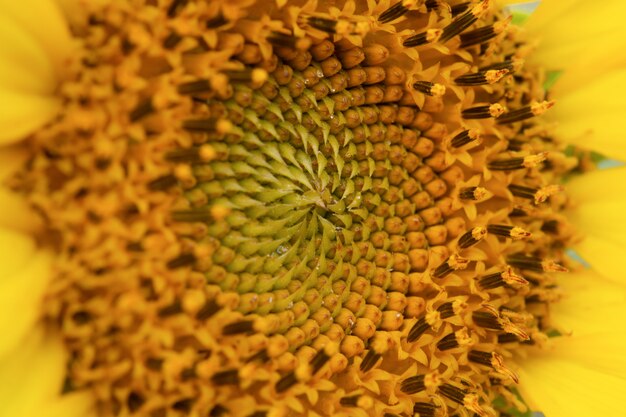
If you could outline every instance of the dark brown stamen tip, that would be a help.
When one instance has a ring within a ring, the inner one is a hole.
[[[205,25],[207,29],[214,29],[222,26],[228,23],[228,21],[221,11],[216,15],[208,20],[207,20]]]
[[[482,119],[498,117],[505,111],[504,107],[497,103],[493,104],[474,107],[462,110],[462,117],[465,119]]]
[[[318,372],[330,358],[330,356],[323,350],[325,349],[321,349],[313,358],[310,363],[312,368],[312,374],[314,374]]]
[[[276,392],[281,393],[285,391],[297,383],[297,379],[295,373],[292,371],[285,375],[276,383],[275,388]]]
[[[151,113],[155,110],[152,103],[151,99],[146,99],[139,103],[135,108],[129,115],[130,122],[135,122],[147,115]]]
[[[487,230],[483,227],[475,227],[462,235],[458,240],[458,244],[461,249],[465,249],[470,247],[476,244],[483,239],[486,234]]]
[[[388,23],[392,21],[401,17],[408,12],[408,8],[403,5],[404,1],[402,0],[389,8],[379,15],[378,20],[381,23]]]
[[[496,36],[496,33],[492,25],[486,27],[480,28],[470,32],[461,35],[461,47],[464,48],[468,48],[468,47],[486,42]]]
[[[401,384],[400,390],[405,393],[411,395],[409,394],[414,394],[422,391],[426,388],[425,383],[425,375],[417,375],[419,376],[410,377],[402,381]]]
[[[275,31],[273,31],[267,38],[268,42],[277,47],[282,47],[295,49],[302,50],[306,50],[310,44],[310,40],[304,38],[300,38],[293,35]]]
[[[162,308],[158,310],[158,315],[161,317],[167,317],[179,314],[183,312],[181,303],[178,301],[174,301],[173,303]]]
[[[226,408],[218,404],[214,406],[209,414],[210,417],[224,417],[228,414],[229,410]]]
[[[442,96],[445,92],[445,86],[440,84],[426,81],[416,81],[412,86],[415,90],[423,93],[430,96]]]
[[[184,222],[208,222],[213,220],[213,216],[210,211],[205,210],[201,209],[196,209],[192,210],[187,210],[175,211],[171,213],[173,221]]]
[[[250,320],[242,320],[242,321],[231,323],[223,327],[222,332],[223,335],[232,335],[245,333],[248,334],[254,332],[254,322]]]
[[[532,234],[518,227],[513,226],[509,225],[498,225],[492,224],[487,226],[488,233],[499,236],[515,239],[520,239],[530,237]]]
[[[455,83],[460,86],[477,86],[487,84],[492,84],[498,81],[508,73],[508,70],[504,69],[499,70],[489,70],[482,72],[473,73],[464,75],[456,78]]]
[[[544,154],[531,155],[524,157],[520,157],[490,161],[487,165],[490,170],[502,170],[502,171],[523,169],[527,168],[531,168],[539,166],[546,158],[548,154],[542,153]]]
[[[450,145],[455,148],[459,148],[475,140],[479,139],[479,133],[474,129],[471,129],[463,131],[458,134],[451,140]]]
[[[172,32],[164,39],[163,43],[163,47],[166,49],[171,49],[175,47],[182,39],[182,37],[175,32]]]
[[[468,354],[468,360],[472,362],[491,367],[491,362],[493,358],[493,352],[487,352],[472,350]]]
[[[502,330],[503,328],[497,316],[489,312],[474,311],[472,315],[472,318],[475,324],[481,327],[492,330]]]
[[[449,384],[445,383],[439,387],[439,391],[442,395],[451,400],[459,404],[464,404],[464,398],[467,393],[467,391]]]
[[[477,16],[474,15],[471,10],[456,18],[452,23],[451,23],[443,29],[443,32],[440,38],[440,42],[445,42],[462,32],[473,24],[477,21]]]
[[[160,177],[153,180],[148,183],[148,188],[153,191],[160,191],[165,190],[174,186],[178,184],[178,180],[174,175],[170,174],[165,175]]]
[[[213,300],[208,300],[200,309],[196,314],[196,319],[203,321],[211,317],[222,308]]]
[[[373,368],[374,366],[378,361],[381,357],[381,355],[377,353],[372,349],[371,349],[369,350],[368,350],[360,365],[360,368],[361,372],[366,372]]]
[[[450,257],[434,270],[433,275],[434,278],[438,278],[440,279],[457,270],[465,269],[470,261],[455,254],[450,256]]]
[[[318,17],[313,17],[311,16],[306,18],[306,24],[316,29],[332,34],[336,33],[337,25],[337,20]]]
[[[459,346],[459,344],[456,338],[456,333],[452,332],[441,339],[436,345],[439,350],[443,351],[455,348]]]
[[[239,385],[239,374],[237,369],[230,370],[219,372],[215,374],[211,377],[211,380],[218,385]]]
[[[188,0],[172,0],[172,1],[167,11],[167,13],[168,17],[173,18],[188,2]]]
[[[421,317],[413,326],[410,330],[407,336],[407,342],[414,342],[424,333],[431,327],[427,322],[425,317]]]
[[[195,255],[191,254],[184,254],[167,262],[166,266],[170,269],[174,269],[182,267],[191,265],[196,262],[196,258]]]
[[[470,6],[470,2],[463,2],[458,4],[451,7],[451,13],[453,17],[457,16],[460,14],[465,12]]]
[[[537,188],[533,188],[512,184],[508,186],[508,188],[514,196],[522,198],[534,200],[535,198],[535,194],[540,190]]]
[[[198,81],[193,81],[185,83],[179,85],[177,89],[180,94],[185,95],[202,93],[211,91],[210,81],[206,80],[196,80]]]
[[[422,402],[416,402],[413,406],[413,412],[420,417],[435,417],[436,412],[439,407],[435,406],[434,404]]]

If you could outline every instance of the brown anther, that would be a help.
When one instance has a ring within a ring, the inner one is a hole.
[[[498,103],[494,104],[474,107],[466,109],[462,111],[462,117],[465,119],[475,119],[496,118],[503,114],[506,110],[503,106]]]
[[[440,97],[444,95],[446,90],[445,86],[441,84],[434,83],[426,81],[418,81],[414,83],[413,82],[412,86],[415,90],[427,95],[431,96]]]
[[[510,238],[516,240],[530,237],[531,233],[519,227],[512,226],[508,225],[496,225],[492,224],[487,226],[488,233],[496,235]]]
[[[479,226],[471,229],[461,236],[458,241],[459,248],[464,249],[468,248],[476,244],[486,236],[487,230],[485,227]]]
[[[453,148],[459,148],[471,142],[476,141],[480,139],[480,133],[475,129],[468,129],[470,130],[465,130],[459,133],[451,139],[450,144]]]
[[[432,274],[434,278],[438,278],[440,279],[455,271],[465,269],[468,265],[470,261],[467,259],[463,258],[456,254],[452,254],[446,261],[440,265],[434,270]]]

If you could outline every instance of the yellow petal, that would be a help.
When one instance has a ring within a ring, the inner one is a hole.
[[[57,112],[59,108],[59,102],[57,98],[24,93],[19,93],[0,88],[0,95],[2,99],[0,102],[0,123],[3,127],[0,131],[0,146],[10,144],[19,140],[42,126],[52,118]]]
[[[595,334],[599,332],[626,332],[626,322],[622,320],[614,321],[613,317],[626,317],[626,286],[614,283],[605,279],[600,275],[591,270],[585,270],[580,272],[570,274],[559,281],[559,286],[564,292],[563,298],[551,306],[551,324],[556,326],[559,331],[576,336]]]
[[[626,54],[622,53],[626,46],[626,28],[620,20],[626,10],[626,2],[612,0],[606,1],[591,6],[579,0],[543,0],[525,24],[535,39],[541,39],[540,46],[530,58],[535,63],[549,70],[565,70],[551,90],[554,97],[558,99],[562,93],[574,90],[585,84],[601,77],[617,68],[623,68],[626,63]]]
[[[0,15],[0,44],[4,46],[0,50],[0,86],[4,89],[17,92],[43,95],[52,93],[56,85],[55,72],[52,62],[40,43],[17,22],[6,16]]]
[[[3,207],[0,211],[0,227],[25,232],[32,232],[38,229],[41,224],[41,219],[35,215],[24,199],[19,195],[5,188],[0,186],[0,207]]]
[[[558,122],[557,133],[566,141],[590,149],[596,150],[610,157],[626,159],[626,149],[623,145],[623,139],[626,134],[626,126],[619,122],[626,109],[626,99],[623,94],[615,94],[626,83],[626,70],[620,70],[581,85],[579,89],[557,97],[557,103],[547,117]]]
[[[27,4],[21,2],[9,0],[0,0],[0,15],[11,19],[17,24],[21,26],[24,30],[32,35],[42,47],[57,70],[58,75],[62,73],[67,59],[71,52],[72,48],[71,36],[67,24],[63,15],[55,1],[51,0],[29,0]]]
[[[567,194],[574,199],[576,203],[584,203],[588,201],[593,201],[611,199],[611,200],[620,199],[626,199],[626,167],[615,167],[609,169],[597,170],[573,177],[566,184]]]
[[[583,241],[576,245],[575,249],[584,259],[590,263],[593,269],[600,273],[603,277],[616,282],[626,283],[626,277],[624,274],[624,266],[621,264],[626,257],[626,248],[622,245],[613,242],[594,235],[588,234]]]
[[[25,267],[36,249],[34,241],[28,236],[18,232],[0,228],[0,257],[0,277],[9,277]]]
[[[49,255],[40,251],[40,252],[31,257],[26,267],[10,275],[0,275],[0,329],[2,329],[2,338],[0,338],[0,358],[4,357],[7,352],[14,348],[29,331],[39,317],[41,300],[50,276],[51,260]]]
[[[620,401],[626,391],[626,379],[591,368],[568,358],[561,358],[555,355],[548,355],[540,357],[532,358],[524,362],[524,366],[520,370],[520,390],[524,398],[533,409],[541,411],[548,417],[583,417],[596,416],[617,417],[623,415],[623,408]],[[626,371],[621,369],[622,375]]]
[[[22,144],[0,148],[0,208],[0,228],[5,228],[25,232],[32,232],[38,229],[42,221],[35,215],[21,196],[2,186],[2,183],[24,163],[27,155],[26,150]]]
[[[82,417],[93,414],[90,396],[80,393],[60,396],[65,376],[66,354],[60,339],[44,333],[41,325],[33,329],[21,344],[0,360],[0,400],[3,416],[37,417],[41,416],[60,417]]]

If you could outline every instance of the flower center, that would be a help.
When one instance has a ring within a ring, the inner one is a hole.
[[[436,1],[402,1],[386,6],[345,2],[340,9],[311,4],[280,7],[248,3],[174,1],[166,7],[115,2],[83,11],[85,19],[73,29],[83,48],[62,91],[66,112],[49,127],[34,136],[32,159],[20,177],[20,187],[47,222],[46,239],[60,253],[45,312],[60,326],[70,351],[69,388],[91,387],[106,414],[168,415],[173,412],[218,416],[329,415],[445,415],[463,411],[495,416],[491,403],[499,396],[515,404],[516,374],[504,362],[525,343],[541,342],[547,323],[552,279],[546,272],[561,271],[561,250],[571,236],[560,212],[566,202],[556,181],[575,166],[535,118],[552,106],[540,84],[540,72],[522,66],[523,42],[506,30],[507,20],[486,1],[458,4],[448,9]]]

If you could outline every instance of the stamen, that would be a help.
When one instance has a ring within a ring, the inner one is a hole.
[[[382,356],[381,354],[377,353],[372,349],[370,349],[366,354],[363,360],[360,365],[360,371],[362,372],[366,372],[373,368],[374,366]]]
[[[414,89],[423,93],[430,96],[439,97],[444,95],[446,90],[445,86],[441,84],[424,81],[418,81],[413,84]]]
[[[206,22],[205,27],[208,29],[214,29],[222,26],[228,23],[228,21],[224,15],[220,10],[217,15]]]
[[[436,345],[439,350],[443,351],[452,349],[456,348],[460,346],[465,346],[471,344],[472,340],[469,336],[466,327],[456,332],[453,332],[447,335],[440,340]]]
[[[415,341],[424,333],[431,328],[430,324],[427,321],[425,316],[419,319],[412,327],[409,332],[407,336],[407,341],[411,343]]]
[[[194,164],[208,162],[215,157],[215,150],[209,145],[203,145],[199,147],[183,148],[174,150],[166,153],[165,158],[168,161],[178,163],[183,163]]]
[[[178,184],[178,179],[174,175],[170,174],[165,175],[155,179],[148,183],[148,188],[153,191],[160,191],[165,190],[174,186]]]
[[[416,2],[415,0],[402,0],[392,6],[386,10],[377,18],[380,23],[388,23],[392,21],[401,17],[409,11],[409,7],[415,6]]]
[[[340,399],[340,404],[345,407],[358,407],[362,409],[368,409],[372,408],[373,404],[373,400],[370,396],[356,395],[351,396],[345,396]]]
[[[458,4],[451,7],[451,13],[453,17],[465,12],[470,6],[471,2],[463,2]]]
[[[440,319],[446,319],[458,314],[467,307],[466,303],[460,300],[456,300],[452,302],[447,302],[438,307],[436,311],[440,313]]]
[[[129,118],[131,122],[135,122],[147,115],[151,113],[155,110],[152,103],[152,99],[146,99],[138,104],[136,108],[129,113]]]
[[[514,267],[538,272],[567,272],[567,268],[564,267],[552,260],[545,260],[539,257],[521,254],[516,254],[508,256],[507,263]]]
[[[466,48],[474,45],[483,43],[488,41],[504,31],[512,19],[510,15],[508,18],[502,21],[497,22],[492,25],[480,28],[475,30],[461,35],[461,47]]]
[[[226,133],[231,129],[232,125],[230,121],[226,119],[208,118],[204,119],[187,120],[183,121],[183,128],[191,132],[210,132]]]
[[[293,35],[275,31],[274,31],[267,37],[267,41],[273,45],[279,47],[291,48],[303,51],[307,49],[311,46],[311,40],[307,38],[303,38],[294,36]]]
[[[285,375],[276,383],[275,388],[276,392],[280,393],[285,391],[294,385],[298,382],[296,377],[295,372],[292,371]]]
[[[518,122],[530,118],[541,115],[554,105],[555,101],[544,101],[540,103],[535,103],[516,110],[511,111],[497,118],[497,124],[502,124]]]
[[[436,412],[439,407],[435,406],[434,404],[422,402],[416,402],[413,406],[413,412],[420,417],[435,417]]]
[[[222,332],[223,335],[233,335],[245,333],[246,334],[250,334],[255,331],[254,326],[254,321],[248,320],[243,320],[237,322],[231,323],[223,327]]]
[[[445,42],[450,39],[459,34],[476,22],[479,16],[483,14],[488,8],[489,4],[489,0],[485,0],[479,4],[456,19],[450,24],[444,28],[440,40],[441,42]]]
[[[196,258],[195,255],[191,254],[183,254],[178,257],[171,260],[167,262],[166,266],[170,269],[174,269],[186,266],[191,265],[196,262]]]
[[[424,32],[414,35],[408,38],[403,41],[403,47],[414,47],[426,44],[427,43],[437,42],[440,38],[444,30],[438,29],[429,29]]]
[[[203,307],[200,308],[196,314],[196,318],[201,321],[206,320],[211,317],[221,309],[221,306],[213,300],[210,300],[205,303]]]
[[[475,119],[496,118],[503,114],[506,110],[501,104],[496,103],[490,105],[480,106],[469,108],[462,111],[462,117],[465,119]]]
[[[458,241],[459,248],[464,249],[468,248],[476,244],[486,236],[487,230],[485,227],[479,226],[472,229],[468,231],[461,236]]]
[[[172,0],[172,1],[167,11],[167,14],[169,18],[171,18],[175,17],[178,12],[187,4],[188,0]]]
[[[451,400],[459,404],[463,404],[465,395],[467,394],[467,391],[449,384],[445,383],[439,387],[439,391],[442,395]]]
[[[559,185],[550,185],[540,188],[535,194],[535,204],[539,204],[545,202],[550,197],[564,190],[563,186]]]
[[[524,59],[513,58],[515,59],[508,60],[498,63],[493,64],[480,68],[479,67],[479,71],[498,70],[505,69],[512,73],[518,71],[522,67],[524,63]]]
[[[417,375],[419,376],[410,377],[402,381],[401,384],[400,390],[405,393],[411,395],[409,394],[414,394],[422,391],[426,388],[424,380],[426,375]]]
[[[208,92],[212,90],[211,85],[209,80],[204,79],[202,80],[193,81],[185,83],[179,85],[177,89],[180,94],[185,95],[203,93]]]
[[[469,200],[480,201],[487,196],[488,192],[485,188],[481,187],[469,187],[463,188],[459,191],[459,198]]]
[[[443,263],[438,267],[437,267],[433,273],[433,277],[439,279],[443,278],[452,272],[459,270],[465,269],[469,264],[470,260],[463,258],[456,254],[453,254]]]
[[[530,155],[525,157],[521,157],[506,159],[497,160],[489,162],[487,166],[491,170],[500,170],[504,171],[531,168],[536,167],[547,158],[547,154],[545,153],[534,155]]]
[[[487,228],[488,233],[513,239],[513,240],[517,240],[530,237],[531,233],[519,227],[507,225],[488,225]]]
[[[469,74],[466,74],[455,79],[455,83],[460,86],[475,86],[487,84],[493,84],[497,82],[505,76],[509,71],[506,69],[501,69],[499,70],[487,70],[487,71]]]
[[[259,68],[244,68],[246,69],[236,70],[223,71],[222,74],[226,76],[230,82],[251,82],[256,85],[261,85],[267,80],[269,76],[266,70]]]
[[[492,274],[482,277],[479,281],[479,285],[484,289],[492,289],[500,287],[506,285],[515,285],[517,286],[528,285],[528,281],[524,279],[524,278],[513,273],[510,267],[505,270],[505,271]]]
[[[164,40],[163,43],[163,47],[166,49],[173,49],[182,39],[182,37],[175,32],[171,32]]]
[[[211,380],[218,385],[239,385],[239,374],[237,369],[230,370],[219,372],[215,374],[211,377]]]
[[[480,139],[480,135],[477,129],[469,129],[463,131],[458,134],[451,140],[450,145],[455,148],[459,148],[473,141]]]

